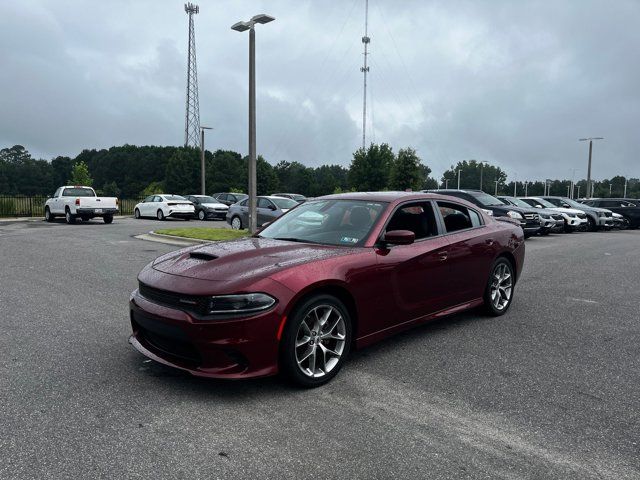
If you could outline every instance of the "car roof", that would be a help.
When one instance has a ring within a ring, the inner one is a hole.
[[[427,199],[440,200],[449,200],[452,198],[445,195],[431,192],[426,192],[382,191],[377,192],[353,192],[337,194],[333,194],[314,198],[314,200],[323,200],[327,199],[346,200],[376,201],[381,202],[397,202],[411,200],[423,200]],[[456,200],[464,200],[456,198]]]

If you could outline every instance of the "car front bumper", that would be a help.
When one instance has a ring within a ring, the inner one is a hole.
[[[264,376],[276,374],[278,370],[278,354],[280,325],[287,319],[280,310],[279,305],[264,313],[245,318],[226,320],[202,321],[183,311],[149,301],[136,289],[130,297],[130,318],[133,332],[129,339],[129,343],[142,354],[162,364],[186,371],[195,376],[215,378],[243,378]]]
[[[205,213],[205,218],[208,219],[217,219],[226,220],[227,210],[219,211],[211,210],[207,210],[209,211],[204,211]]]
[[[178,218],[193,218],[194,216],[194,211],[173,210],[169,210],[168,214],[166,215],[167,217]]]

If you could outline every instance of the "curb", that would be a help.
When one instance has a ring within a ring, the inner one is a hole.
[[[180,246],[189,246],[203,244],[213,243],[212,241],[208,240],[195,239],[177,236],[160,234],[151,231],[146,234],[137,235],[133,238],[161,243]]]

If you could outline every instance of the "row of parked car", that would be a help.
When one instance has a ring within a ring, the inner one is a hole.
[[[223,192],[210,195],[191,195],[157,194],[148,196],[134,207],[134,216],[138,219],[145,217],[154,217],[161,221],[167,218],[178,218],[189,220],[195,217],[201,220],[227,220],[233,228],[240,229],[245,228],[248,224],[248,195],[234,192]],[[269,196],[257,196],[258,224],[262,224],[273,220],[295,206],[307,200],[304,196],[296,194],[279,193]]]
[[[638,228],[640,224],[640,200],[628,199],[589,199],[575,200],[558,196],[544,196],[540,197],[532,196],[523,197],[503,196],[494,196],[479,190],[467,190],[448,189],[444,190],[430,190],[429,192],[442,194],[464,199],[483,209],[486,213],[495,217],[507,217],[519,223],[527,237],[538,234],[545,235],[551,232],[569,232],[582,230],[595,231],[600,229],[623,228]]]

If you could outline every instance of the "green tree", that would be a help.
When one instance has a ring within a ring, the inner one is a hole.
[[[151,195],[164,193],[164,184],[161,182],[154,181],[149,184],[141,193],[142,196],[146,197]]]
[[[188,194],[197,191],[198,179],[199,151],[192,148],[180,148],[175,151],[168,160],[165,171],[165,178],[164,182],[166,189],[166,193],[181,194]]]
[[[69,180],[69,184],[74,185],[90,186],[93,184],[93,180],[90,175],[88,167],[86,163],[81,161],[74,164],[72,168],[71,175]]]
[[[389,187],[393,190],[403,191],[409,189],[416,191],[421,189],[424,183],[424,169],[422,168],[421,161],[415,150],[409,147],[405,149],[400,149],[397,156],[393,162],[390,173]]]
[[[377,191],[387,189],[389,182],[389,176],[391,167],[394,161],[394,155],[390,146],[386,143],[379,145],[372,143],[367,150],[361,148],[354,152],[349,171],[349,184],[358,191]]]
[[[465,160],[457,163],[455,166],[452,165],[449,170],[445,171],[442,177],[442,182],[441,186],[443,187],[448,183],[448,188],[457,188],[458,176],[458,171],[460,171],[460,188],[467,189],[478,189],[481,187],[480,182],[482,176],[482,190],[493,194],[495,189],[495,181],[498,180],[499,192],[504,188],[507,177],[506,173],[499,167],[494,166],[486,162],[479,162],[475,160]]]
[[[273,166],[266,161],[262,156],[258,156],[256,166],[256,180],[257,178],[256,189],[258,195],[269,195],[277,192],[278,188],[278,178]]]

